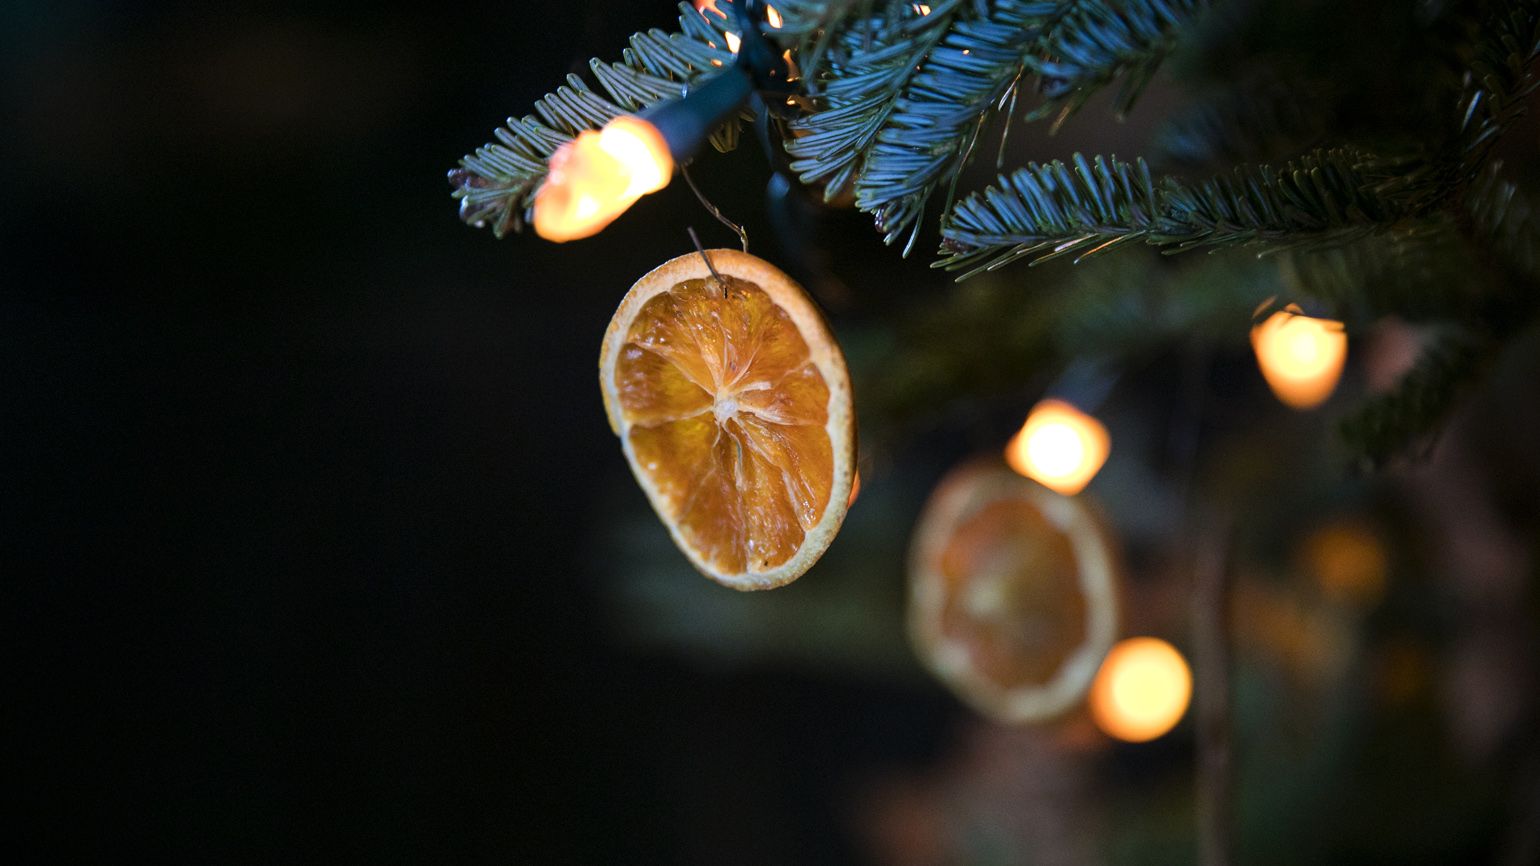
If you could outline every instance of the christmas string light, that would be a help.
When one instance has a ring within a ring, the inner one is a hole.
[[[1186,660],[1171,644],[1154,637],[1134,637],[1118,642],[1106,656],[1091,688],[1088,707],[1097,726],[1110,736],[1129,742],[1144,742],[1158,738],[1173,728],[1185,714],[1192,694],[1192,675]]]
[[[1081,491],[1098,472],[1110,453],[1110,437],[1104,425],[1091,416],[1065,401],[1051,398],[1040,401],[1029,414],[1021,429],[1006,446],[1005,457],[1008,464],[1017,472],[1065,495],[1073,495]]]
[[[1251,339],[1260,370],[1277,399],[1293,408],[1303,410],[1320,405],[1333,393],[1342,373],[1347,352],[1347,337],[1342,322],[1303,315],[1298,306],[1292,305],[1276,313],[1252,329]]]
[[[737,61],[680,98],[663,102],[635,115],[616,116],[599,131],[586,131],[557,149],[548,160],[548,176],[534,200],[534,229],[542,237],[559,243],[596,235],[645,195],[668,185],[675,166],[688,161],[727,118],[736,113],[756,90],[774,90],[785,86],[789,76],[786,60],[764,39],[754,21],[764,18],[773,29],[783,24],[779,12],[754,0],[734,4],[743,35],[726,34]],[[696,7],[705,15],[707,11],[723,14],[713,4]]]
[[[659,190],[669,183],[675,163],[663,136],[652,123],[627,114],[611,121],[600,131],[585,131],[559,148],[550,158],[548,178],[537,195],[534,208],[534,229],[544,239],[561,242],[587,237],[601,231],[643,195]]]

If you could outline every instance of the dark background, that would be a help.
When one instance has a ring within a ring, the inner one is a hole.
[[[164,861],[704,862],[726,849],[748,862],[821,862],[853,856],[836,803],[843,765],[923,746],[936,713],[891,712],[894,698],[767,672],[742,676],[628,651],[609,641],[597,611],[595,569],[585,563],[595,491],[627,473],[605,423],[594,374],[599,340],[618,299],[639,274],[686,249],[679,208],[716,244],[707,216],[677,187],[595,240],[562,249],[525,236],[501,242],[459,224],[444,176],[456,159],[594,55],[614,56],[632,31],[672,24],[671,3],[137,3],[22,0],[0,12],[5,115],[0,344],[5,475],[0,550],[16,649],[10,808],[25,818],[19,843],[50,862],[152,855]],[[752,152],[703,174],[725,206],[759,208],[763,158]]]

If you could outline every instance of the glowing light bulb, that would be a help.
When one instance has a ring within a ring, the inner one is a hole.
[[[1103,662],[1089,693],[1089,708],[1095,724],[1110,736],[1129,742],[1146,742],[1165,734],[1181,720],[1190,702],[1192,690],[1191,672],[1184,657],[1169,643],[1154,637],[1137,637],[1123,640],[1113,646]]]
[[[1017,472],[1063,494],[1074,495],[1086,486],[1105,462],[1110,452],[1110,438],[1104,426],[1093,417],[1061,400],[1045,399],[1034,407],[1021,429],[1005,448],[1006,462]]]
[[[1333,392],[1341,376],[1347,352],[1347,337],[1341,322],[1303,316],[1296,305],[1277,312],[1252,330],[1251,338],[1259,366],[1270,388],[1280,401],[1296,409],[1309,409],[1323,403]]]
[[[547,180],[535,197],[534,228],[541,237],[560,243],[597,234],[643,195],[666,187],[673,173],[673,159],[661,134],[651,123],[628,114],[611,120],[601,131],[585,131],[551,155]]]
[[[704,18],[709,11],[724,19],[729,16],[717,6],[717,0],[694,0],[693,6]],[[772,6],[766,5],[766,16],[769,26],[776,29],[784,27],[784,17]],[[727,31],[724,35],[730,52],[734,54],[738,53],[742,39],[737,32]],[[720,61],[712,61],[714,66],[722,66]]]

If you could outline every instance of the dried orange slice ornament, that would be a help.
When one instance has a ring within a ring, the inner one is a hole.
[[[1118,562],[1113,543],[1084,498],[1061,495],[1018,475],[997,460],[961,466],[940,483],[923,511],[911,550],[909,615],[910,635],[931,671],[974,708],[997,721],[1013,724],[1048,720],[1070,710],[1084,697],[1118,632]]]
[[[846,362],[821,315],[803,289],[770,263],[734,249],[705,252],[720,278],[714,276],[701,252],[668,261],[639,280],[622,300],[606,334],[600,356],[600,381],[608,416],[636,478],[679,547],[702,573],[727,586],[742,590],[770,589],[790,583],[809,569],[830,545],[846,514],[854,470],[854,421]]]

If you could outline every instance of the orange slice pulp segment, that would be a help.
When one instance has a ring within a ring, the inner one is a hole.
[[[681,548],[701,571],[722,583],[745,590],[784,585],[806,571],[832,540],[848,504],[852,471],[853,433],[848,378],[842,357],[810,300],[790,279],[763,261],[734,250],[708,252],[722,279],[712,276],[698,253],[671,261],[638,282],[620,306],[601,355],[601,381],[609,414],[640,484]]]
[[[984,714],[1007,723],[1042,721],[1065,713],[1083,698],[1118,629],[1117,564],[1113,543],[1084,497],[1063,496],[1015,474],[996,460],[968,464],[943,479],[923,511],[916,533],[910,567],[910,632],[924,661],[942,681]]]
[[[1077,584],[1075,553],[1067,537],[1055,531],[1036,507],[1022,501],[1002,500],[988,504],[958,526],[942,555],[939,572],[948,585],[940,621],[942,640],[968,646],[973,666],[981,676],[1005,688],[1045,685],[1086,638],[1086,602]]]

